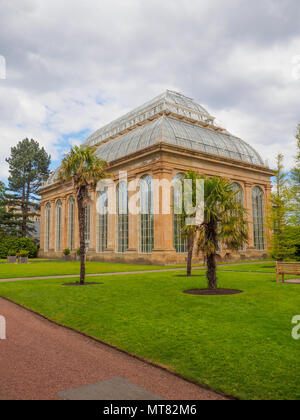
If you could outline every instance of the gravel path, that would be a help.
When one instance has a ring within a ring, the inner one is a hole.
[[[164,399],[195,400],[217,400],[226,398],[214,392],[188,382],[170,373],[81,335],[77,333],[56,325],[12,303],[0,298],[0,314],[6,318],[7,324],[7,340],[0,340],[0,400],[8,399],[37,400],[45,399],[47,400],[58,399],[57,394],[59,392],[116,377],[122,377],[135,384]]]

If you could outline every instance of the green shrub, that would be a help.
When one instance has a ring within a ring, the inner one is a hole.
[[[15,254],[14,255],[22,250],[28,251],[28,256],[31,258],[36,258],[37,256],[38,248],[32,239],[26,238],[9,237],[5,237],[1,239],[0,244],[0,258],[4,259],[8,257],[9,251],[10,251],[14,250]]]
[[[7,256],[16,256],[17,254],[18,253],[14,250],[9,250]]]
[[[27,257],[29,256],[29,252],[25,250],[20,250],[20,252],[18,252],[17,256],[23,258],[23,257]]]
[[[71,255],[70,254],[71,252],[69,248],[68,248],[63,251],[63,252],[65,256]]]
[[[76,253],[78,257],[79,255],[80,257],[80,249],[77,249]]]

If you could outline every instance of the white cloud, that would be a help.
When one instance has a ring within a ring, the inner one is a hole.
[[[294,132],[299,121],[300,81],[293,77],[293,57],[300,55],[300,30],[298,22],[300,7],[298,0],[264,0],[254,5],[246,0],[213,0],[209,2],[181,0],[150,1],[142,0],[69,0],[61,1],[13,0],[0,0],[0,52],[7,60],[7,80],[0,80],[0,103],[1,161],[0,176],[7,176],[7,166],[3,163],[11,147],[24,137],[32,137],[40,141],[56,161],[66,147],[65,137],[69,136],[69,144],[75,144],[81,140],[77,133],[94,131],[104,124],[157,95],[167,88],[182,91],[204,105],[234,134],[240,136],[253,145],[272,164],[278,151],[286,153],[286,162],[290,167],[295,149]]]

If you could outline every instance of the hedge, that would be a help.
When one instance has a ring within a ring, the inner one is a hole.
[[[32,239],[26,238],[9,237],[5,237],[0,239],[0,258],[4,259],[7,258],[8,253],[13,250],[17,252],[17,253],[21,251],[21,250],[25,250],[29,252],[29,258],[37,258],[38,248],[37,246]]]

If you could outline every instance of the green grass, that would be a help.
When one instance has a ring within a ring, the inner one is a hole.
[[[67,262],[61,260],[31,259],[27,265],[11,264],[7,264],[6,260],[0,260],[0,279],[5,279],[31,277],[58,276],[69,275],[79,275],[80,269],[80,263],[75,261]],[[86,270],[87,274],[112,273],[120,272],[139,271],[157,270],[186,267],[183,265],[164,266],[148,265],[140,265],[116,263],[94,262],[86,262]],[[250,264],[247,266],[241,266],[243,271],[254,270],[256,265]],[[238,270],[239,266],[228,266],[221,269],[232,270]],[[203,264],[199,263],[196,267],[199,267]],[[225,263],[226,265],[231,263]]]
[[[79,275],[80,271],[80,263],[75,261],[65,262],[62,260],[32,260],[27,264],[8,264],[2,260],[0,263],[0,278],[2,279],[34,277],[69,275]],[[174,267],[182,267],[180,266],[165,266],[143,265],[124,264],[99,262],[86,262],[86,270],[87,274],[112,273],[120,272],[137,271],[157,270],[166,269]]]
[[[294,341],[291,336],[292,318],[300,312],[300,285],[276,284],[274,273],[246,273],[219,271],[219,286],[243,290],[243,294],[231,296],[202,297],[183,294],[183,290],[206,286],[205,274],[198,271],[199,277],[179,277],[182,273],[172,273],[136,274],[102,278],[103,285],[80,288],[62,287],[63,280],[48,280],[0,283],[0,295],[7,297],[48,317],[59,323],[70,326],[129,352],[165,366],[172,370],[200,383],[243,399],[300,399],[300,341]]]
[[[259,263],[250,264],[246,264],[227,266],[222,266],[218,268],[221,271],[229,271],[248,272],[275,273],[276,271],[276,263],[274,262],[261,262]]]

